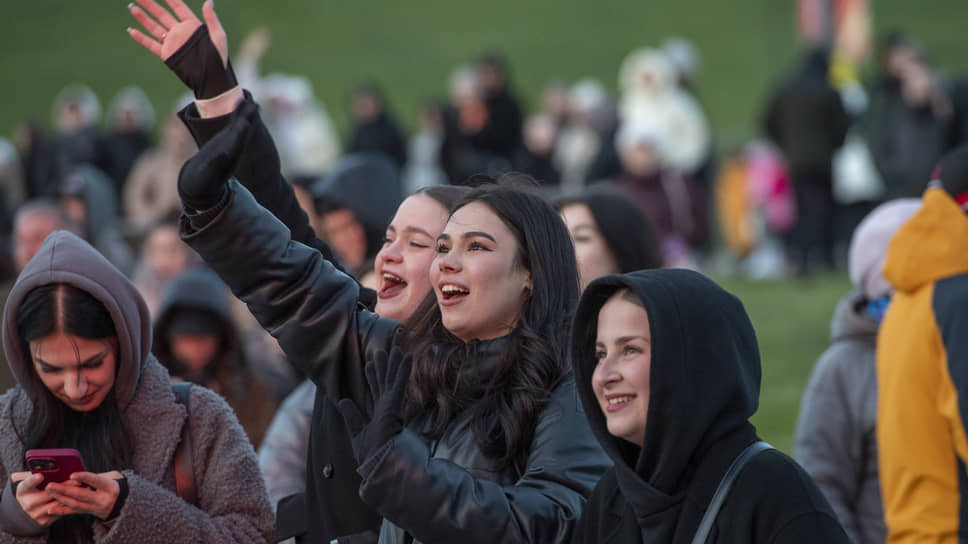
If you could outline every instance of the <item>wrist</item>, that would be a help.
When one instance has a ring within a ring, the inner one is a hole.
[[[106,512],[104,516],[97,516],[104,521],[109,521],[118,517],[126,501],[129,491],[129,487],[126,478],[123,477],[114,481],[118,484],[118,492],[110,509]]]
[[[195,103],[199,113],[202,118],[212,118],[227,115],[234,111],[245,99],[242,88],[238,85],[212,98],[202,99],[196,98]]]

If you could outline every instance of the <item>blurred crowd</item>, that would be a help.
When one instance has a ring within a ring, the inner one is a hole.
[[[307,76],[262,72],[260,60],[271,43],[266,29],[249,34],[233,61],[240,84],[254,99],[279,154],[280,167],[315,233],[329,244],[341,266],[364,286],[379,290],[388,280],[375,274],[375,260],[388,235],[387,228],[405,197],[434,186],[474,185],[513,170],[531,175],[565,220],[575,246],[583,286],[606,274],[661,267],[709,269],[723,264],[757,279],[848,267],[855,288],[838,307],[833,339],[866,340],[825,353],[807,391],[797,437],[797,457],[816,479],[856,541],[878,541],[885,532],[874,458],[867,452],[841,452],[861,479],[849,501],[837,499],[836,461],[825,457],[833,446],[814,443],[828,422],[821,408],[837,401],[828,380],[845,379],[868,394],[843,410],[859,412],[869,429],[864,447],[875,448],[874,342],[893,290],[881,274],[891,236],[922,207],[918,200],[941,157],[968,141],[968,81],[947,75],[913,36],[891,31],[871,47],[868,23],[847,12],[826,39],[809,40],[795,66],[765,93],[758,135],[741,142],[718,142],[700,98],[701,54],[691,42],[678,36],[632,51],[618,64],[616,94],[595,78],[549,81],[536,105],[523,104],[515,88],[511,61],[499,52],[488,52],[451,71],[447,99],[427,99],[416,114],[415,132],[407,134],[379,81],[361,81],[352,88],[349,129],[341,135]],[[123,87],[105,109],[91,88],[76,83],[61,90],[54,100],[50,125],[27,120],[0,147],[0,302],[6,299],[17,276],[53,230],[67,230],[86,240],[134,283],[150,311],[154,340],[151,351],[175,379],[202,384],[225,397],[254,447],[260,448],[280,404],[296,419],[263,449],[275,460],[274,446],[296,437],[288,452],[303,466],[315,388],[295,371],[275,341],[178,235],[183,206],[175,183],[183,164],[198,148],[178,113],[192,102],[190,94],[157,109],[137,86]],[[305,466],[269,481],[272,502],[302,490]],[[837,376],[837,360],[870,358],[863,377]],[[5,363],[0,366],[0,390],[16,385]],[[849,523],[858,503],[866,509]],[[873,75],[863,75],[873,55]]]

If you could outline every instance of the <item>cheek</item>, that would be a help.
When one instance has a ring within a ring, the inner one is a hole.
[[[627,373],[627,378],[629,382],[641,396],[648,397],[650,390],[650,359],[647,357],[642,360],[635,363],[634,369]]]
[[[441,255],[437,254],[432,260],[430,265],[429,270],[428,276],[432,286],[438,284],[440,277],[440,263]]]
[[[62,378],[58,375],[45,374],[38,371],[38,376],[43,385],[48,389],[52,391],[57,391],[61,389],[62,385]]]
[[[601,366],[597,365],[591,377],[591,383],[593,391],[597,399],[601,402],[603,394]]]
[[[413,296],[422,298],[431,288],[431,277],[430,272],[431,260],[427,259],[416,259],[406,264],[408,286]]]

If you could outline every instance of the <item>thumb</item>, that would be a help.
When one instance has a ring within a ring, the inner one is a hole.
[[[228,48],[227,35],[218,18],[214,10],[214,4],[213,0],[206,0],[202,8],[203,19],[208,28],[210,38],[220,55],[224,66],[228,65]]]
[[[337,407],[344,419],[351,434],[355,436],[365,427],[365,421],[361,413],[353,401],[349,399],[342,399],[338,402]]]

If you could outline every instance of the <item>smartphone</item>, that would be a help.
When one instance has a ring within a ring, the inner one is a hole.
[[[49,482],[63,482],[69,479],[71,474],[86,471],[82,458],[78,450],[70,448],[56,448],[52,449],[32,449],[27,451],[25,455],[28,467],[32,473],[43,473],[44,479],[38,487],[42,491]]]

